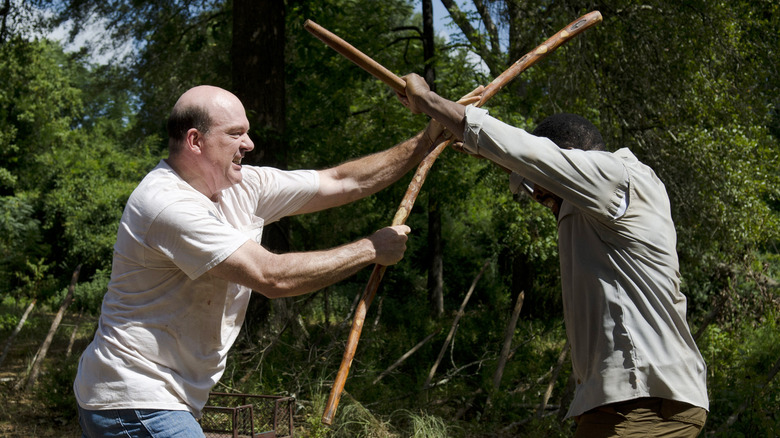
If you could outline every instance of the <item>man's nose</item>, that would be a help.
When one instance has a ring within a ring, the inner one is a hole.
[[[254,144],[248,134],[245,134],[245,139],[242,143],[242,147],[247,151],[252,151],[254,148]]]

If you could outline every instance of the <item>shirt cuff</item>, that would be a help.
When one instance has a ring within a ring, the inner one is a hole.
[[[476,107],[472,104],[465,107],[465,126],[463,136],[464,141],[463,144],[464,149],[469,153],[479,155],[478,142],[484,120],[488,113],[488,111],[484,109]]]
[[[533,184],[528,181],[521,175],[515,172],[512,172],[509,177],[510,189],[513,194],[518,194],[524,191],[524,186],[528,187],[533,191]]]

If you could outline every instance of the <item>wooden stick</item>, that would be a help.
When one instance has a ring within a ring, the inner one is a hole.
[[[427,336],[412,348],[403,355],[393,364],[380,374],[371,384],[376,384],[380,380],[399,366],[407,359],[426,343],[434,336],[441,332],[441,327],[435,331]]]
[[[465,307],[470,299],[471,295],[472,295],[477,283],[490,263],[490,260],[486,260],[478,274],[473,281],[470,288],[465,296],[457,313],[456,314],[451,327],[436,360],[430,369],[429,374],[423,386],[423,389],[427,389],[430,385],[430,383],[447,349],[448,345],[452,339],[458,326],[460,318],[463,316]]]
[[[355,313],[352,326],[339,370],[335,380],[321,422],[326,425],[331,425],[353,360],[368,308],[373,300],[387,267],[376,264]],[[517,61],[488,85],[482,92],[481,99],[475,106],[481,106],[486,102],[510,81],[573,37],[601,21],[602,17],[597,10],[581,17],[573,22]],[[390,86],[399,93],[405,94],[405,81],[394,74],[346,42],[310,20],[306,20],[304,27],[335,50]],[[420,164],[394,217],[392,225],[400,225],[405,223],[428,173],[433,163],[450,143],[451,139],[441,142],[429,152]]]
[[[326,44],[348,59],[388,85],[396,91],[405,95],[405,81],[394,74],[386,68],[363,53],[344,40],[311,20],[306,20],[303,27]]]
[[[521,291],[518,295],[510,319],[510,321],[506,328],[504,340],[495,372],[493,378],[493,388],[495,392],[499,389],[506,363],[508,359],[512,341],[516,326],[524,301],[524,291]]]
[[[542,418],[546,409],[554,387],[570,347],[570,343],[568,337],[560,353],[550,379],[546,390],[541,401],[537,411],[537,418]]]

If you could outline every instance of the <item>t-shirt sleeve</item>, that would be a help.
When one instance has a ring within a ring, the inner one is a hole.
[[[301,170],[289,171],[268,167],[244,166],[243,182],[230,190],[242,190],[249,198],[252,206],[247,206],[249,211],[254,210],[256,215],[263,218],[266,225],[300,210],[319,191],[319,174],[313,170]],[[243,198],[239,194],[236,199]]]
[[[197,278],[224,260],[248,240],[249,236],[220,219],[215,212],[200,202],[179,201],[169,205],[156,217],[149,230],[146,242],[150,248],[166,256],[191,279]]]

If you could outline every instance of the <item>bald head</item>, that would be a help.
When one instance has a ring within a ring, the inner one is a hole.
[[[167,126],[169,141],[169,149],[172,151],[185,140],[188,131],[194,128],[204,135],[209,132],[216,114],[220,111],[235,105],[239,105],[243,108],[239,99],[228,91],[218,87],[205,85],[192,88],[183,93],[174,106],[168,119]]]

